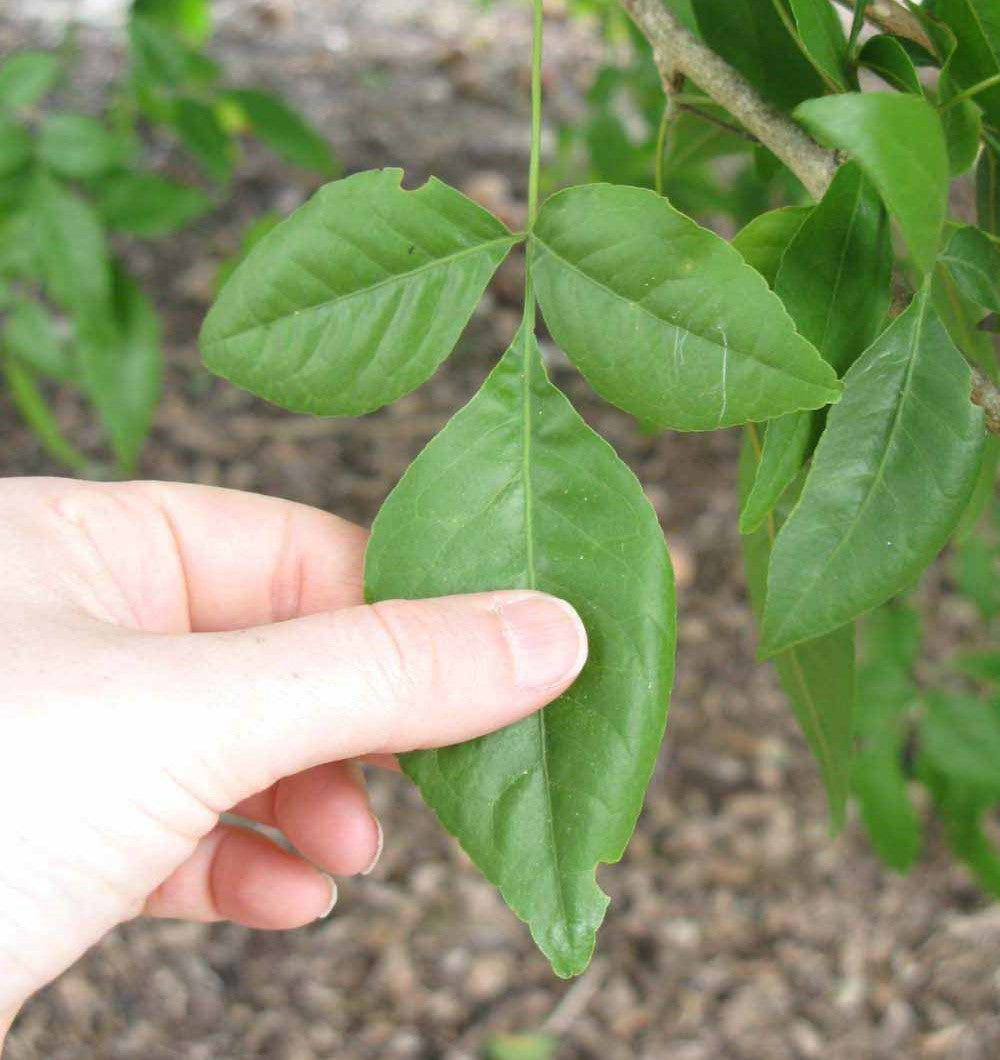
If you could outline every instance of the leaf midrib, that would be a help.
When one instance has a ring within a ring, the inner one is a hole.
[[[524,522],[526,578],[529,589],[536,590],[538,581],[535,560],[532,483],[532,413],[533,409],[532,394],[534,358],[533,333],[525,333],[523,344],[522,393],[522,479],[524,491]],[[551,850],[559,915],[568,932],[570,922],[567,910],[560,869],[558,847],[556,841],[548,759],[548,738],[545,707],[536,714],[547,828]]]
[[[646,306],[643,302],[629,299],[557,252],[552,246],[533,232],[529,238],[554,258],[594,286],[617,299],[630,304],[660,324],[694,336],[728,355],[729,349],[724,347],[718,340],[661,316]],[[736,349],[736,355],[752,362],[767,370],[794,380],[801,384],[828,391],[834,394],[838,393],[835,386],[815,382],[801,375],[796,374],[783,366],[771,364],[741,349]],[[812,346],[794,329],[794,324],[789,317],[793,333],[807,346]],[[817,359],[823,364],[829,367],[826,361],[817,355]],[[741,259],[740,264],[747,268],[752,268]]]
[[[230,341],[273,326],[294,317],[323,310],[331,306],[348,302],[356,297],[370,294],[382,288],[410,280],[423,273],[433,269],[450,266],[464,258],[504,245],[510,248],[523,239],[523,235],[513,233],[433,259],[413,269],[391,275],[377,282],[277,316],[270,320],[243,327],[224,335],[214,336],[207,340],[208,345]]]
[[[901,421],[902,411],[907,401],[911,386],[926,314],[928,293],[924,289],[920,314],[915,326],[904,380],[875,475],[860,507],[848,530],[820,568],[815,572],[813,577],[800,593],[797,601],[785,613],[785,621],[779,628],[787,628],[789,619],[795,615],[816,585],[824,576],[831,563],[852,538],[876,491],[881,484],[888,459]],[[783,646],[782,650],[793,647],[811,638],[805,637]]]

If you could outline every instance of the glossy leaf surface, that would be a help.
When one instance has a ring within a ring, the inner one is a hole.
[[[763,275],[769,286],[774,287],[782,255],[812,209],[808,207],[782,207],[762,214],[750,222],[733,237],[732,246],[738,250],[746,262]]]
[[[790,109],[803,100],[823,94],[826,89],[824,81],[807,59],[779,14],[773,0],[691,0],[701,37],[709,47],[733,66],[771,103],[782,109]]]
[[[843,91],[856,86],[848,62],[846,37],[835,9],[827,0],[790,0],[790,5],[800,40],[807,55],[817,70],[832,88]]]
[[[961,293],[973,302],[988,309],[1000,312],[1000,246],[982,231],[973,226],[963,226],[953,233],[940,259],[947,266]]]
[[[928,283],[914,300],[846,374],[844,400],[831,411],[800,500],[777,539],[771,564],[761,649],[768,655],[837,628],[904,589],[937,554],[958,522],[976,480],[985,437],[982,411],[970,403],[970,371],[931,305]]]
[[[534,938],[562,977],[579,973],[588,963],[607,900],[593,878],[596,864],[618,860],[633,829],[661,742],[672,678],[675,625],[671,567],[659,523],[634,476],[546,378],[535,339],[523,331],[483,387],[412,464],[377,516],[366,559],[368,599],[415,598],[502,588],[535,588],[559,595],[576,606],[588,630],[591,654],[581,676],[568,692],[538,714],[496,733],[458,746],[404,756],[403,765],[443,823],[531,929]]]
[[[950,74],[962,88],[970,88],[987,79],[1000,73],[1000,4],[995,0],[935,0],[935,15],[946,23],[955,35],[956,44],[947,64]],[[976,94],[976,99],[995,126],[1000,121],[1000,85],[993,85]]]
[[[843,374],[878,334],[889,308],[892,255],[888,218],[876,190],[855,164],[842,165],[823,199],[803,223],[783,255],[774,287],[802,335],[812,343],[839,374]],[[768,423],[758,475],[739,518],[742,533],[756,528],[799,472],[814,443],[816,434],[811,413],[794,413]]]
[[[813,754],[819,764],[827,796],[832,827],[836,830],[843,825],[850,780],[854,693],[854,627],[850,624],[827,635],[781,652],[773,660],[781,684],[791,702],[798,722]],[[768,569],[774,538],[789,510],[783,503],[758,530],[742,538],[747,581],[752,608],[759,621],[764,606]],[[740,461],[740,498],[745,500],[756,473],[758,441],[754,438],[755,427],[751,425],[746,430]]]
[[[264,237],[235,270],[208,315],[201,332],[201,347],[207,367],[245,388],[289,409],[323,415],[357,415],[388,403],[423,383],[453,348],[499,263],[518,239],[499,220],[445,184],[433,179],[415,192],[402,190],[400,169],[365,172],[323,187],[312,199]]]
[[[840,386],[833,371],[795,330],[787,312],[763,280],[725,240],[700,227],[652,192],[634,188],[591,185],[564,190],[543,205],[531,237],[532,267],[540,305],[551,334],[600,395],[648,423],[685,430],[704,430],[771,418],[797,409],[816,408],[838,399]]]
[[[873,92],[843,94],[808,101],[795,110],[795,117],[820,140],[853,156],[875,185],[891,213],[896,217],[918,268],[928,270],[935,258],[945,213],[949,175],[949,163],[943,129],[937,112],[923,99],[912,95]]]
[[[913,60],[897,37],[886,34],[880,34],[869,39],[862,47],[858,56],[859,63],[874,72],[897,91],[907,92],[917,95],[923,95],[923,90]]]

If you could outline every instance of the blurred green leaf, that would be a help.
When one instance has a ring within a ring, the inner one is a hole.
[[[114,268],[110,314],[106,317],[92,314],[78,322],[77,337],[82,382],[102,421],[115,453],[119,474],[133,474],[159,398],[162,374],[159,321],[151,304],[138,286],[119,265]]]
[[[31,138],[26,129],[13,120],[0,115],[0,178],[8,178],[25,168],[31,159],[33,150]]]
[[[1000,650],[976,652],[963,652],[953,657],[950,661],[950,665],[957,671],[982,683],[994,685],[1000,685]]]
[[[972,696],[938,692],[927,696],[925,713],[921,730],[921,751],[936,771],[949,778],[991,793],[1000,799],[1000,703]]]
[[[221,182],[228,181],[233,165],[234,147],[231,136],[222,125],[215,110],[211,106],[193,98],[182,97],[176,100],[172,109],[172,124],[180,140],[197,158],[209,176]]]
[[[280,98],[256,89],[227,90],[223,95],[223,99],[239,108],[256,135],[282,157],[295,164],[329,176],[335,169],[333,154],[325,138]]]
[[[56,54],[49,52],[25,50],[11,54],[0,66],[0,108],[15,110],[29,107],[41,100],[57,81],[62,71],[62,62]]]
[[[1000,550],[981,535],[973,534],[955,546],[950,565],[951,573],[961,593],[973,601],[983,618],[989,621],[1000,614]]]
[[[56,379],[68,380],[73,374],[73,363],[56,320],[42,305],[33,299],[22,298],[17,301],[9,312],[3,332],[4,343],[7,353],[14,357],[33,370]]]
[[[954,231],[940,259],[948,268],[953,278],[963,295],[979,305],[995,311],[1000,310],[1000,247],[981,230],[973,226],[961,226]]]
[[[799,503],[777,538],[768,579],[768,595],[763,624],[762,649],[768,654],[837,628],[904,589],[937,554],[955,528],[975,484],[985,438],[983,413],[969,402],[970,372],[930,304],[929,284],[925,284],[908,309],[892,323],[846,374],[844,399],[831,410]]]
[[[487,1041],[485,1053],[487,1060],[554,1060],[558,1044],[554,1038],[543,1034],[503,1034],[494,1036]]]
[[[202,44],[210,36],[212,28],[211,7],[209,0],[133,0],[132,7],[133,15],[144,19],[151,23],[179,33],[193,44]]]
[[[7,392],[19,413],[48,453],[56,460],[74,471],[83,472],[89,465],[88,460],[63,436],[52,411],[39,388],[29,368],[13,358],[7,357],[2,362],[7,385]]]
[[[92,312],[102,313],[109,304],[111,285],[110,263],[105,233],[99,217],[91,205],[63,184],[49,177],[41,177],[36,183],[31,203],[32,226],[37,240],[37,250],[49,294],[56,304],[78,316],[85,316]]]
[[[38,151],[40,160],[59,175],[71,179],[84,179],[97,177],[106,173],[120,161],[120,147],[115,138],[98,120],[88,116],[72,113],[59,113],[46,116],[42,121],[39,134]]]
[[[155,237],[176,231],[213,208],[213,200],[198,188],[175,183],[150,172],[121,172],[109,176],[101,182],[97,190],[96,205],[106,225],[111,228],[129,232],[142,237]]]

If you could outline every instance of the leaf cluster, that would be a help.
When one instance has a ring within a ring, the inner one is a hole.
[[[255,90],[223,88],[221,69],[202,49],[210,31],[208,0],[136,0],[129,17],[129,68],[122,82],[112,86],[110,105],[98,116],[67,107],[75,51],[71,36],[54,52],[22,50],[7,57],[0,68],[0,348],[8,392],[18,410],[53,457],[77,472],[103,473],[61,433],[45,392],[54,384],[78,387],[94,408],[112,453],[114,474],[127,475],[134,470],[159,397],[162,372],[159,320],[151,301],[128,272],[115,237],[155,239],[175,232],[212,210],[221,199],[236,156],[236,135],[249,130],[289,160],[329,176],[335,165],[325,141],[279,98]],[[152,131],[170,130],[205,170],[205,182],[181,182],[161,175],[147,164],[145,146]]]

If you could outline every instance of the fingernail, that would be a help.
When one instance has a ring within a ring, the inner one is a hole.
[[[517,685],[526,689],[543,691],[566,683],[577,677],[587,657],[587,634],[577,612],[564,601],[539,592],[499,600],[496,607],[515,660]]]
[[[328,904],[324,910],[316,919],[323,919],[329,916],[337,904],[338,898],[338,887],[336,882],[331,876],[326,873],[319,873],[327,881],[330,891],[330,899]]]
[[[362,876],[367,876],[375,869],[380,859],[383,850],[384,842],[384,832],[380,821],[377,817],[373,817],[377,830],[377,845],[375,853],[372,859],[366,868],[361,873]]]

